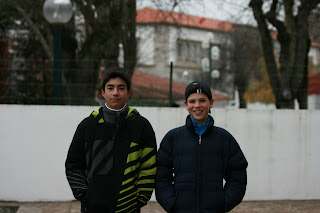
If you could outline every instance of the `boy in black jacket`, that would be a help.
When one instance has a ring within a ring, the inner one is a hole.
[[[101,90],[102,95],[106,101],[105,105],[99,109],[93,112],[79,124],[75,133],[69,149],[65,165],[66,167],[66,175],[75,198],[81,201],[81,213],[110,213],[119,212],[123,213],[136,212],[140,212],[140,208],[145,205],[150,198],[154,187],[156,168],[156,141],[154,132],[148,120],[140,115],[137,110],[127,105],[127,100],[131,93],[130,80],[125,70],[120,68],[114,68],[106,72],[103,79]]]

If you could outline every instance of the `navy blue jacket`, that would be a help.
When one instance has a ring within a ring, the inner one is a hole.
[[[213,213],[228,212],[242,201],[246,191],[247,177],[246,170],[248,163],[238,144],[232,135],[224,129],[214,126],[213,118],[209,115],[210,121],[209,126],[201,136],[197,135],[189,114],[186,120],[186,125],[173,129],[166,134],[161,143],[157,156],[156,193],[156,199],[167,212],[182,213]]]

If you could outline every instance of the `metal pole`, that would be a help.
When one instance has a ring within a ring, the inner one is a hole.
[[[53,100],[55,105],[61,105],[62,103],[62,87],[61,89],[62,83],[62,71],[61,66],[62,68],[61,61],[61,25],[59,24],[54,24],[54,56],[53,77],[54,81],[53,94]]]
[[[208,85],[210,89],[211,87],[211,78],[212,64],[212,59],[211,52],[212,44],[213,43],[209,42],[209,65],[208,80]]]
[[[169,106],[170,108],[173,104],[172,95],[172,78],[173,66],[173,62],[171,62],[170,65],[170,82],[169,97]]]

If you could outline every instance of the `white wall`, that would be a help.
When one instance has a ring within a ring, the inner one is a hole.
[[[151,66],[155,64],[155,43],[154,39],[155,33],[154,27],[150,26],[138,25],[137,28],[136,32],[136,36],[138,39],[138,44],[137,51],[138,49],[137,58],[138,60],[137,65],[141,64],[149,66]]]
[[[311,94],[313,95],[308,95],[308,108],[311,109],[320,109],[320,95],[318,94]]]
[[[314,66],[319,65],[320,61],[319,63],[320,57],[320,48],[318,47],[312,46],[311,45],[310,50],[308,54],[309,57],[312,57],[312,62]]]
[[[289,110],[250,110],[214,109],[215,124],[230,131],[238,141],[249,162],[248,173],[248,185],[245,200],[309,199],[320,199],[320,186],[319,182],[320,172],[320,133],[319,129],[320,123],[320,111],[312,110],[305,111]],[[98,107],[62,106],[34,106],[0,105],[0,189],[0,200],[35,201],[65,201],[73,198],[64,174],[64,163],[69,145],[78,123]],[[167,131],[177,126],[184,124],[187,111],[183,108],[151,108],[137,107],[141,114],[148,118],[155,130],[157,139],[159,144],[162,138]]]

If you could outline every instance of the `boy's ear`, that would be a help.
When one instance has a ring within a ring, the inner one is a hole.
[[[210,101],[210,109],[212,107],[214,102],[214,98],[213,97]]]
[[[131,88],[128,92],[127,96],[128,98],[131,94],[132,92]]]
[[[187,111],[188,110],[188,106],[187,101],[184,101],[184,103],[186,107]]]

